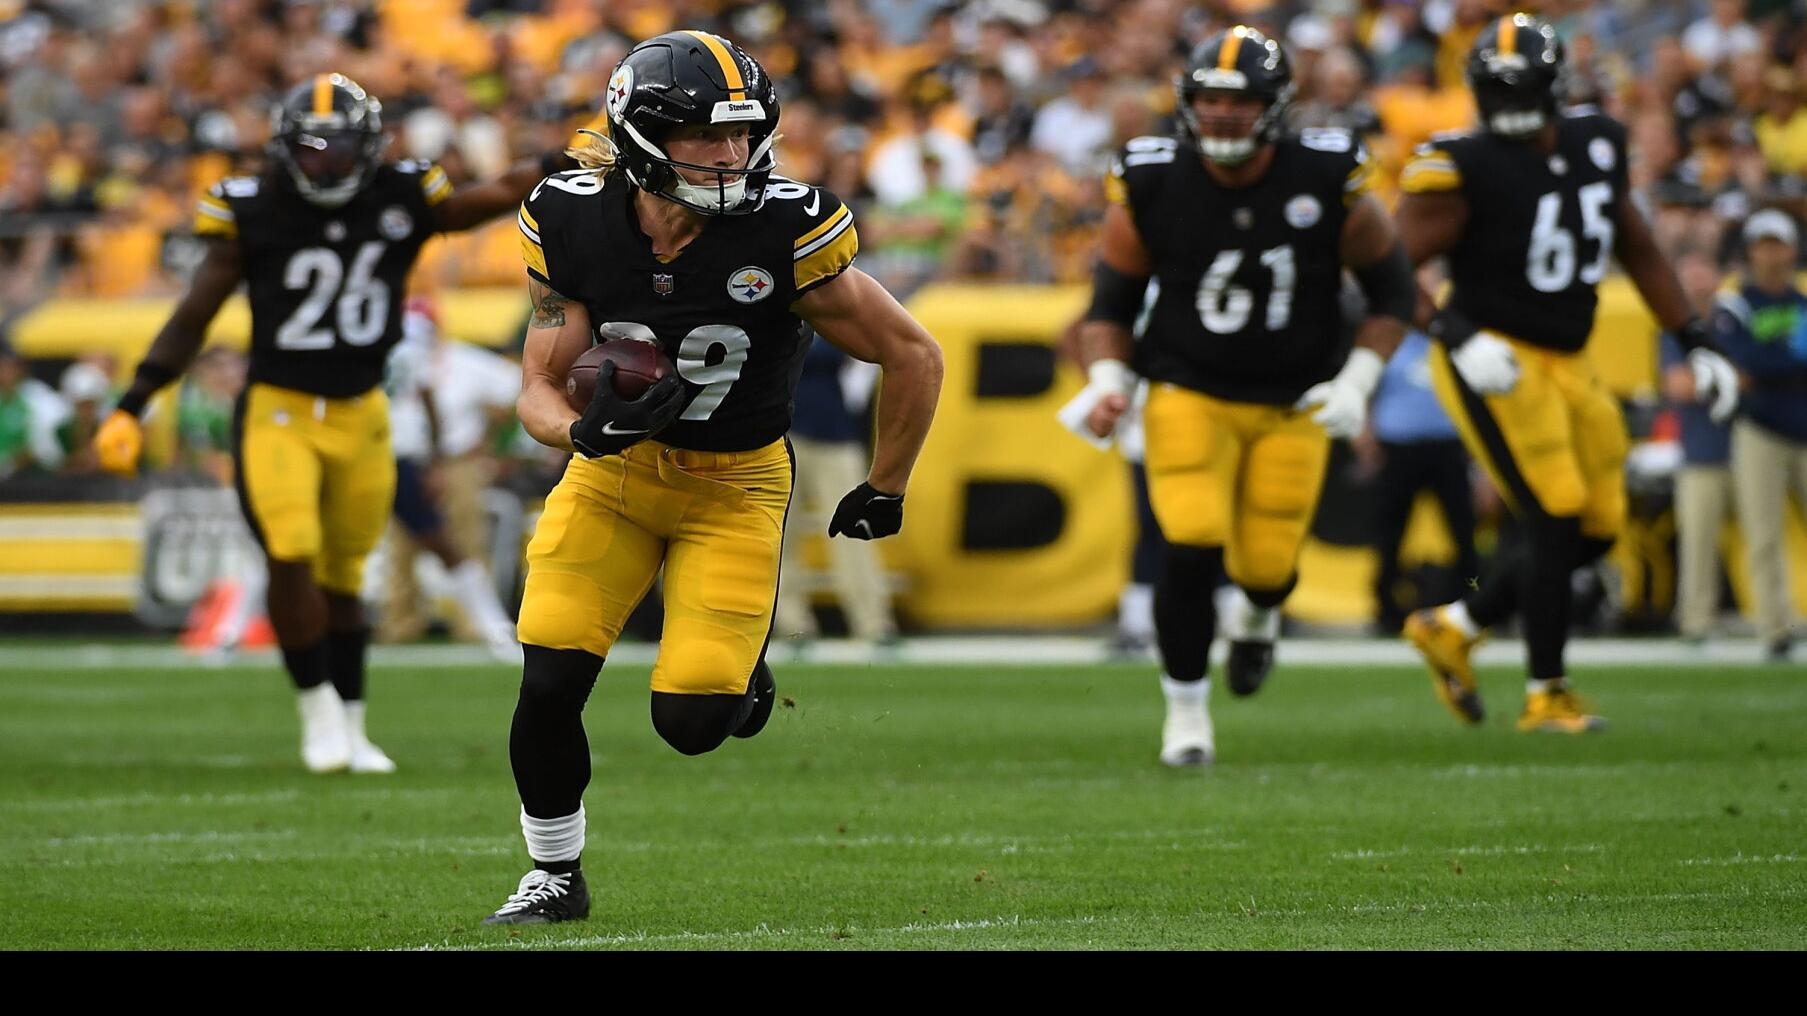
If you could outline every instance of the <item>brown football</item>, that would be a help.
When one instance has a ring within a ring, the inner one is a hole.
[[[565,389],[568,403],[575,411],[584,412],[594,394],[598,372],[603,362],[612,361],[616,366],[614,381],[615,392],[623,398],[636,399],[655,382],[673,373],[676,368],[658,346],[650,342],[636,339],[614,339],[593,346],[578,357],[568,372]]]

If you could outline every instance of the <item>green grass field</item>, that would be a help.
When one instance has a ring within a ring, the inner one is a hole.
[[[1797,670],[1749,668],[1602,669],[1584,682],[1614,727],[1592,738],[1517,735],[1509,726],[1522,686],[1509,670],[1484,675],[1493,716],[1482,730],[1456,729],[1414,668],[1283,668],[1256,700],[1213,699],[1221,760],[1213,772],[1169,772],[1154,761],[1162,706],[1150,668],[780,667],[780,691],[792,700],[760,738],[687,760],[659,743],[647,720],[645,667],[609,667],[587,710],[594,758],[586,865],[595,907],[588,922],[516,931],[479,926],[526,869],[505,745],[516,677],[500,668],[378,669],[373,678],[372,733],[403,767],[394,777],[307,776],[298,765],[292,699],[275,670],[0,670],[0,900],[4,948],[1315,948],[1807,948],[1807,684]]]

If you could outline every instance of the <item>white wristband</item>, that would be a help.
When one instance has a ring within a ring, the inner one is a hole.
[[[1353,387],[1365,397],[1370,397],[1378,386],[1385,369],[1386,360],[1370,348],[1358,346],[1352,349],[1344,366],[1336,379]]]
[[[1139,377],[1122,361],[1114,359],[1100,359],[1092,363],[1088,369],[1088,386],[1103,393],[1122,395],[1126,397],[1133,395],[1139,382]]]

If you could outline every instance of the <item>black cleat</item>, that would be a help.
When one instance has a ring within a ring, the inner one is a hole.
[[[739,738],[750,738],[760,733],[770,718],[776,698],[775,678],[768,664],[762,656],[751,677],[751,692],[754,697],[753,704],[747,717],[732,734]]]
[[[1252,641],[1232,641],[1226,665],[1226,675],[1229,688],[1234,695],[1244,697],[1252,695],[1260,689],[1271,671],[1274,660],[1274,646],[1272,642]]]
[[[486,925],[527,925],[556,923],[587,918],[590,907],[587,889],[581,870],[559,875],[535,868],[523,877],[516,892],[510,895],[504,906],[482,921]]]

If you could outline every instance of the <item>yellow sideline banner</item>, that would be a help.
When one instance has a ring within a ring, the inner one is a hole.
[[[1036,628],[1097,622],[1111,616],[1127,578],[1136,522],[1128,469],[1116,452],[1099,452],[1058,426],[1054,413],[1084,382],[1078,370],[1054,356],[1054,341],[1085,306],[1084,287],[937,285],[920,291],[909,307],[942,345],[947,363],[943,399],[909,493],[908,523],[899,538],[880,544],[891,566],[904,577],[900,605],[917,624],[931,628]],[[0,505],[0,611],[131,610],[141,569],[147,586],[137,609],[171,617],[213,563],[199,561],[196,549],[221,545],[231,506],[190,506],[186,500],[169,509],[125,505]],[[18,321],[14,341],[28,358],[65,358],[103,351],[116,355],[128,373],[170,312],[171,300],[50,301]],[[1308,541],[1288,613],[1309,622],[1353,624],[1372,617],[1373,551]],[[1655,383],[1654,325],[1629,283],[1617,278],[1604,284],[1591,352],[1612,389],[1624,396],[1651,393]],[[527,311],[519,289],[504,287],[439,292],[437,310],[448,335],[488,346],[512,340]],[[1421,504],[1402,550],[1405,559],[1444,563],[1453,555],[1438,512]],[[250,323],[243,298],[235,296],[215,322],[208,340],[243,346]],[[1791,522],[1789,554],[1807,561],[1807,535],[1797,518]],[[1746,600],[1741,555],[1725,559],[1741,601]],[[1798,602],[1807,602],[1806,566],[1794,574]],[[147,553],[146,532],[175,534],[157,541],[158,555]]]
[[[60,299],[46,302],[17,320],[12,336],[15,347],[28,358],[73,358],[95,353],[109,353],[121,360],[120,371],[130,373],[174,308],[175,298],[137,299]],[[528,309],[524,287],[510,287],[440,290],[433,296],[442,330],[449,337],[488,346],[513,342],[526,321]],[[247,300],[241,292],[228,299],[208,330],[207,342],[244,350],[249,342],[251,321]]]

